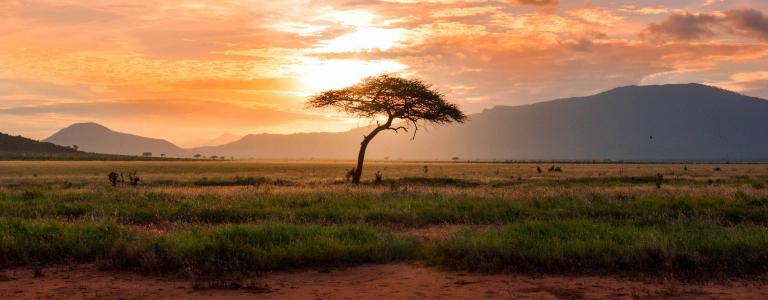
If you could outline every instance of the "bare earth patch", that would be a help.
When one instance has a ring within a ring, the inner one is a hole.
[[[477,229],[482,227],[480,226],[475,226],[460,224],[453,224],[449,225],[441,225],[410,229],[403,232],[402,233],[403,236],[412,237],[422,242],[440,240],[445,239],[457,233],[462,230],[467,229]]]
[[[26,268],[5,270],[0,281],[0,299],[52,298],[57,299],[244,299],[261,298],[284,299],[435,299],[439,298],[462,299],[496,298],[511,299],[762,299],[768,298],[768,285],[762,282],[735,281],[700,284],[685,284],[678,282],[656,280],[646,282],[594,276],[529,276],[504,274],[490,275],[442,271],[410,264],[393,264],[389,265],[372,265],[339,269],[271,273],[261,278],[250,279],[245,282],[200,284],[177,278],[166,278],[155,276],[144,276],[129,272],[100,271],[95,265],[82,265],[50,268],[44,269],[42,277],[35,277],[32,269]]]

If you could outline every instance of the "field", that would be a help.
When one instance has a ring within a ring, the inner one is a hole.
[[[189,281],[200,293],[229,288],[269,294],[276,289],[264,286],[273,276],[343,275],[357,270],[398,274],[464,274],[489,284],[501,276],[546,276],[538,278],[601,278],[620,285],[614,278],[675,279],[694,285],[708,282],[757,284],[762,291],[768,262],[768,165],[724,164],[589,164],[368,162],[360,187],[348,184],[343,176],[352,162],[296,161],[0,161],[0,265],[10,274],[56,274],[64,266],[90,272],[117,272],[145,279],[157,276]],[[703,288],[670,291],[666,285],[638,285],[624,287],[635,290],[638,296],[680,295],[709,295]],[[123,173],[138,172],[139,184],[118,183],[114,188],[106,177],[109,172]],[[25,280],[22,275],[4,275],[0,293]],[[374,181],[376,171],[383,175],[380,182]],[[568,296],[584,296],[568,289]],[[457,280],[459,286],[475,282]]]

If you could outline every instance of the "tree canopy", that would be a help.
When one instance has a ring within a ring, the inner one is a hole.
[[[384,129],[398,130],[407,128],[401,126],[391,127],[393,121],[398,119],[406,121],[418,129],[418,121],[425,121],[436,124],[442,124],[454,122],[462,122],[466,120],[466,115],[454,104],[446,101],[443,94],[435,90],[428,84],[418,79],[407,79],[387,74],[366,78],[357,84],[345,88],[325,91],[311,97],[307,103],[308,108],[332,108],[355,117],[372,118],[383,116],[387,117],[389,125]]]

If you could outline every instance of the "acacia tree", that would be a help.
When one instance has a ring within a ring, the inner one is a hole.
[[[378,133],[387,130],[408,132],[409,128],[413,130],[412,140],[419,128],[419,122],[426,122],[434,124],[444,124],[454,122],[463,123],[466,119],[466,115],[454,104],[447,102],[442,94],[432,88],[429,84],[417,79],[407,79],[387,74],[365,78],[355,85],[345,88],[325,91],[310,97],[305,106],[311,108],[331,108],[355,117],[366,118],[372,121],[376,119],[376,127],[367,135],[363,136],[358,156],[357,166],[354,170],[352,182],[358,185],[362,172],[366,148],[370,142]],[[380,123],[382,118],[386,118],[386,122]]]

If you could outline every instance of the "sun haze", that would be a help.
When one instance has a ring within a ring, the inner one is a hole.
[[[366,124],[347,117],[302,109],[306,97],[324,90],[347,86],[369,76],[387,72],[425,79],[469,113],[499,105],[518,105],[571,96],[586,95],[623,85],[695,82],[718,86],[753,96],[768,98],[768,2],[760,0],[723,1],[703,0],[661,1],[556,1],[417,1],[395,0],[365,1],[320,1],[298,0],[274,1],[130,1],[96,0],[87,2],[64,0],[8,1],[0,4],[0,129],[40,139],[74,122],[97,122],[118,130],[180,142],[224,134],[279,133],[318,131],[339,131]]]

